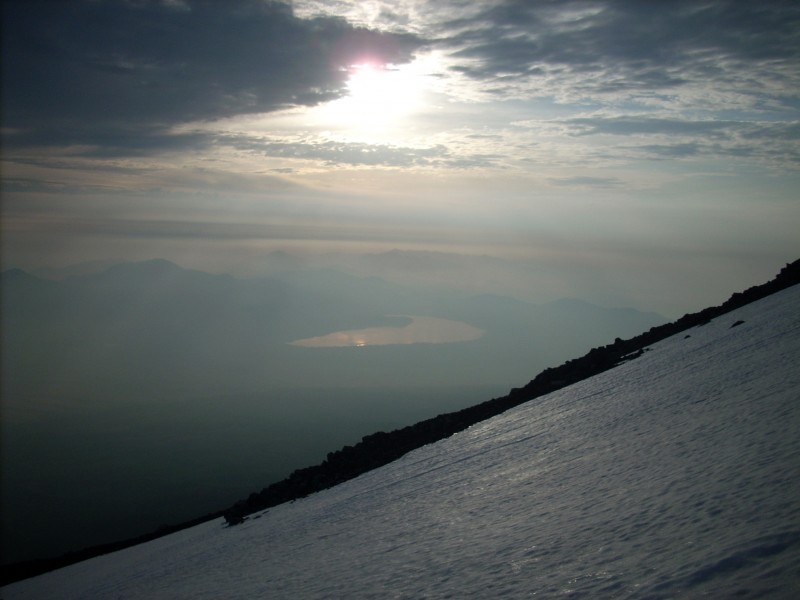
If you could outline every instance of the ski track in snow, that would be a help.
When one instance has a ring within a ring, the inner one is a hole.
[[[587,598],[800,598],[800,286],[796,286],[653,345],[644,355],[617,368],[531,402],[329,490],[256,514],[239,526],[228,528],[219,520],[3,588],[2,598],[68,599],[141,598]]]

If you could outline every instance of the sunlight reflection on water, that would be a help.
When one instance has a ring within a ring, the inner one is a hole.
[[[463,322],[431,317],[407,316],[402,314],[413,321],[402,327],[374,327],[361,329],[340,331],[321,336],[297,340],[290,343],[292,345],[306,347],[358,347],[388,345],[423,343],[439,344],[471,341],[482,337],[485,331]]]

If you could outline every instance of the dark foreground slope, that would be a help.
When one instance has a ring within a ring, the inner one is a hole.
[[[442,439],[520,404],[607,370],[642,354],[648,346],[674,334],[707,322],[720,315],[800,282],[800,260],[784,267],[776,279],[734,295],[725,304],[685,316],[673,323],[658,327],[629,340],[618,339],[612,344],[594,349],[582,357],[541,373],[526,386],[512,390],[509,394],[457,412],[446,414],[391,432],[380,432],[363,438],[360,443],[329,454],[327,460],[316,466],[298,470],[286,479],[249,496],[223,512],[228,524],[241,523],[251,513],[328,488],[395,460],[414,449]],[[10,566],[4,569],[3,580],[7,582],[27,577],[128,546],[220,516],[221,512],[126,542],[94,548],[68,555],[54,561],[40,561]]]

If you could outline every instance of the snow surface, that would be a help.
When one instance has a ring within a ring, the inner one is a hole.
[[[531,402],[332,489],[257,514],[239,526],[226,528],[220,519],[138,546],[5,587],[2,598],[87,598],[514,598],[531,597],[612,598],[741,597],[800,598],[800,286],[796,286],[657,344],[639,358],[603,374]]]

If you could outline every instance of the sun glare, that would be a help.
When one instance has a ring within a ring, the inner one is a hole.
[[[403,120],[422,107],[425,93],[429,86],[431,76],[427,72],[426,65],[418,60],[405,65],[384,65],[367,62],[348,66],[347,95],[320,108],[319,118],[325,125],[335,130],[343,130],[350,133],[376,135],[401,126]]]

